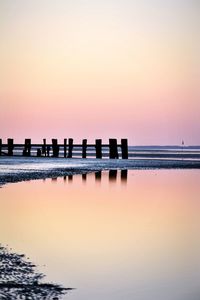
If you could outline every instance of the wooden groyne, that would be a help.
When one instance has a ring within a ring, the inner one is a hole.
[[[117,159],[121,158],[124,159],[128,159],[129,155],[128,150],[128,139],[121,139],[120,143],[117,142],[117,139],[111,137],[108,144],[103,144],[101,139],[96,139],[94,144],[89,144],[87,139],[83,139],[81,144],[75,144],[73,138],[65,139],[62,144],[58,143],[58,139],[52,138],[51,143],[47,143],[46,139],[43,139],[43,144],[32,144],[30,138],[26,138],[23,144],[18,144],[14,143],[14,139],[8,137],[7,143],[3,143],[1,138],[0,141],[0,156],[22,156],[29,157],[33,156],[42,157],[61,157],[68,158],[79,157],[84,159],[88,157],[94,157],[100,159],[107,156],[111,159]]]
[[[154,159],[196,160],[200,161],[200,146],[128,146],[128,139],[124,138],[118,140],[114,138],[110,138],[107,144],[103,143],[102,139],[96,139],[94,143],[88,143],[88,139],[84,139],[79,143],[74,143],[73,138],[64,139],[61,143],[55,137],[48,141],[44,138],[41,144],[32,143],[31,138],[26,138],[22,144],[14,142],[14,139],[8,138],[5,143],[1,138],[0,141],[0,156],[13,156],[32,157],[77,158],[93,158],[100,159],[104,158],[115,159],[149,159],[154,160]]]

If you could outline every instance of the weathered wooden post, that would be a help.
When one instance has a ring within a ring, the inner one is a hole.
[[[43,139],[42,152],[42,154],[46,155],[45,156],[45,158],[47,154],[46,151],[46,139]]]
[[[121,147],[122,155],[122,159],[128,159],[128,140],[126,139],[121,139]]]
[[[87,153],[87,139],[83,139],[82,144],[82,158],[86,158],[87,154],[86,151]]]
[[[49,144],[47,147],[47,157],[51,156],[50,155],[51,146]]]
[[[2,154],[2,139],[0,139],[0,157]]]
[[[112,159],[117,159],[119,158],[118,151],[117,143],[117,139],[109,139],[109,158]]]
[[[24,149],[23,152],[23,156],[30,156],[31,154],[31,139],[25,139]]]
[[[52,143],[53,157],[58,157],[59,155],[59,148],[57,139],[52,139]]]
[[[8,156],[13,156],[14,143],[13,145],[14,141],[15,140],[8,138],[10,139],[7,139],[8,152]]]
[[[40,148],[38,148],[37,151],[37,157],[41,157],[42,152]]]
[[[73,139],[71,138],[69,138],[68,147],[68,158],[72,158],[73,143]]]
[[[67,139],[64,139],[64,158],[68,157],[67,156]]]
[[[110,182],[115,181],[117,180],[117,170],[109,170],[109,181],[112,181]]]
[[[97,160],[98,159],[102,159],[102,140],[100,139],[96,139],[95,143],[96,155]]]

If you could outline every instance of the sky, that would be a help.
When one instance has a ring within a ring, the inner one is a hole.
[[[11,137],[20,142],[29,137],[38,143],[43,138],[49,139],[56,137],[60,142],[64,138],[72,137],[77,141],[87,138],[92,142],[96,138],[101,138],[106,142],[108,138],[115,137],[119,139],[127,137],[131,145],[180,144],[183,139],[187,145],[200,145],[200,61],[199,57],[200,43],[200,2],[196,0],[122,0],[19,0],[0,0],[0,137],[4,139]]]

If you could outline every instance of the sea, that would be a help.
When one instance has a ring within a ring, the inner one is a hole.
[[[7,248],[10,253],[25,254],[25,259],[35,264],[37,272],[41,272],[45,276],[42,280],[47,283],[56,284],[73,289],[67,293],[56,298],[52,296],[41,298],[32,296],[28,299],[102,300],[153,300],[157,299],[168,300],[200,300],[200,220],[199,216],[200,206],[200,170],[166,169],[124,169],[120,170],[112,169],[87,173],[14,183],[3,185],[0,189],[0,242],[2,246]],[[19,292],[17,288],[12,291],[12,299],[19,299]],[[2,291],[2,299],[9,299],[4,295]]]

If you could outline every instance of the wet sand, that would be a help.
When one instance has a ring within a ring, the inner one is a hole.
[[[65,288],[59,285],[50,283],[46,283],[42,281],[45,275],[36,271],[36,265],[27,260],[24,255],[13,253],[6,248],[0,245],[0,299],[39,299],[59,299],[58,297],[67,293],[67,291],[72,290],[69,288]]]
[[[193,160],[175,159],[171,160],[165,159],[132,159],[126,160],[100,159],[78,159],[48,158],[37,158],[33,157],[29,158],[17,157],[0,157],[0,185],[8,183],[19,182],[23,181],[59,177],[72,175],[79,174],[85,174],[91,172],[114,169],[120,169],[118,170],[126,169],[130,170],[139,169],[200,169],[200,160]]]

